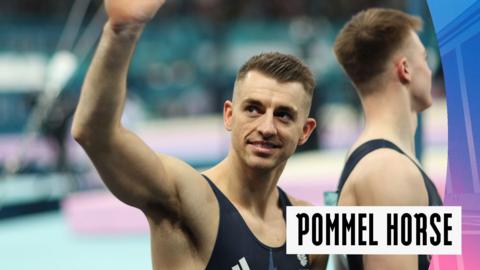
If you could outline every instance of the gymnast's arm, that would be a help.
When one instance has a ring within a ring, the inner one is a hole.
[[[164,1],[160,0],[107,0],[105,5],[110,18],[106,24],[98,47],[85,79],[72,127],[72,135],[81,145],[92,160],[102,179],[115,196],[124,202],[142,210],[148,215],[148,211],[176,217],[186,217],[188,223],[193,216],[191,212],[195,205],[200,205],[208,211],[215,201],[211,200],[208,185],[194,169],[185,163],[172,157],[156,153],[151,149],[137,136],[122,126],[120,121],[125,101],[126,91],[126,81],[128,68],[136,43],[139,38],[145,23],[153,16]]]
[[[327,254],[310,254],[309,257],[310,264],[311,268],[309,269],[314,270],[323,270],[327,268],[327,266],[329,255]],[[311,203],[306,201],[294,198],[295,197],[288,196],[293,206],[314,206]]]
[[[422,176],[416,167],[407,157],[389,149],[381,149],[371,153],[361,160],[349,178],[354,186],[354,191],[357,202],[359,206],[428,206],[428,197]],[[386,269],[399,270],[418,269],[418,255],[363,255],[363,265],[365,270],[375,270]]]

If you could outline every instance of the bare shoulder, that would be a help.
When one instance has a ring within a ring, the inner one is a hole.
[[[359,205],[428,205],[428,196],[421,173],[413,162],[408,157],[390,149],[379,149],[365,156],[357,165],[349,178],[353,187],[356,199]]]

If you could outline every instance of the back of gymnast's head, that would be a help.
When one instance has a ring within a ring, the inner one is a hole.
[[[342,29],[335,40],[334,51],[337,59],[360,93],[360,95],[369,95],[374,88],[361,86],[366,85],[385,71],[388,61],[410,36],[412,31],[419,31],[422,27],[422,20],[418,17],[409,15],[403,12],[397,10],[381,8],[372,8],[360,12],[351,18]]]

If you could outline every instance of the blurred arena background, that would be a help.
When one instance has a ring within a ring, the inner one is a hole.
[[[443,195],[447,164],[447,116],[442,72],[432,24],[425,2],[413,0],[300,0],[238,1],[204,0],[170,0],[147,28],[138,46],[130,69],[128,86],[129,92],[123,120],[126,126],[135,131],[154,149],[182,158],[200,170],[224,158],[229,145],[228,133],[223,129],[221,112],[224,100],[230,97],[236,72],[240,65],[251,56],[260,52],[279,51],[298,55],[314,70],[317,82],[312,114],[320,124],[311,139],[290,161],[279,184],[293,195],[320,205],[324,204],[323,192],[334,190],[349,146],[362,126],[362,115],[355,92],[337,65],[331,48],[335,37],[343,23],[359,10],[373,6],[397,8],[423,17],[425,24],[421,37],[429,52],[429,60],[434,76],[433,90],[434,105],[422,115],[417,140],[417,155]],[[71,120],[86,70],[106,18],[99,0],[77,0],[55,1],[18,0],[0,2],[0,184],[0,270],[47,269],[151,269],[147,222],[140,212],[119,202],[106,190],[85,154],[72,139],[69,132]]]

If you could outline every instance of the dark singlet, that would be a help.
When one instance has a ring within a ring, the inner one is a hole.
[[[403,155],[404,155],[410,159],[420,171],[423,178],[427,190],[429,206],[439,206],[443,205],[442,201],[434,184],[419,165],[415,162],[397,146],[391,142],[383,139],[374,139],[376,140],[371,140],[364,143],[354,150],[347,160],[341,175],[337,190],[338,190],[338,199],[344,185],[349,176],[359,161],[368,154],[378,149],[385,148],[391,149],[398,152]],[[363,264],[362,255],[347,255],[349,267],[350,270],[363,270]],[[425,255],[418,255],[418,270],[428,270],[429,266],[429,256]]]
[[[228,199],[215,185],[208,177],[204,176],[214,192],[219,204],[219,211],[220,217],[218,230],[215,245],[208,264],[205,270],[306,270],[310,269],[307,255],[286,255],[286,243],[279,247],[270,247],[260,242],[250,230],[240,214],[234,206]],[[287,196],[279,187],[279,205],[282,210],[284,218],[286,214],[286,206],[292,206]]]

